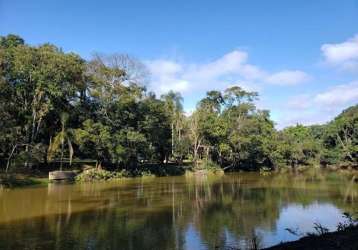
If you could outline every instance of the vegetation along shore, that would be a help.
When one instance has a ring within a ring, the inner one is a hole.
[[[299,125],[277,130],[268,110],[261,110],[256,107],[258,93],[244,90],[238,83],[222,91],[213,90],[197,103],[196,108],[191,114],[186,114],[183,109],[183,99],[179,93],[171,91],[159,97],[145,89],[148,73],[143,63],[127,55],[120,54],[106,55],[96,54],[88,61],[73,53],[66,53],[54,45],[46,44],[35,46],[27,45],[21,37],[14,35],[9,35],[0,38],[0,129],[0,162],[2,183],[6,182],[10,173],[43,171],[52,169],[76,169],[81,172],[88,165],[96,169],[89,173],[101,179],[108,179],[121,176],[163,175],[184,174],[188,164],[190,169],[219,169],[227,171],[244,170],[254,171],[291,170],[310,167],[357,168],[358,162],[358,106],[353,106],[345,110],[328,124],[307,126]]]

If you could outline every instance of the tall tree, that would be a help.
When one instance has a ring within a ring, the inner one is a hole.
[[[173,157],[177,155],[178,151],[177,149],[179,148],[181,143],[182,143],[182,135],[184,115],[183,114],[183,104],[182,106],[183,99],[180,93],[178,92],[170,91],[166,94],[161,96],[161,99],[164,101],[165,105],[166,111],[169,115],[169,118],[171,122],[171,154]]]
[[[10,114],[21,130],[21,136],[16,144],[26,144],[25,150],[29,155],[31,146],[32,147],[37,143],[47,143],[51,136],[51,131],[46,131],[47,135],[43,135],[39,138],[40,133],[45,133],[43,125],[52,116],[66,110],[77,97],[78,90],[83,86],[84,61],[76,55],[72,54],[65,54],[59,49],[52,45],[47,44],[37,47],[33,47],[23,44],[22,40],[18,38],[12,38],[10,39],[2,38],[0,50],[0,64],[3,80],[2,89],[1,93],[6,93],[14,104],[13,109]]]
[[[74,137],[74,131],[70,128],[66,128],[66,124],[67,124],[69,118],[69,114],[65,113],[62,113],[60,118],[61,124],[61,131],[52,139],[50,141],[47,158],[50,162],[54,157],[56,153],[60,150],[60,170],[62,171],[63,164],[63,160],[65,143],[67,143],[68,149],[70,166],[72,164],[72,160],[74,152],[72,144],[72,141]]]

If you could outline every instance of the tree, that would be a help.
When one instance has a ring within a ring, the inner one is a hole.
[[[5,48],[16,47],[20,45],[24,45],[24,39],[18,36],[13,34],[10,34],[4,37],[0,37],[0,47],[1,47]]]
[[[171,114],[167,112],[167,108],[163,101],[155,98],[155,95],[150,95],[140,103],[140,110],[142,114],[142,119],[139,120],[139,131],[144,134],[147,140],[148,144],[147,152],[145,158],[150,159],[154,161],[167,162],[170,154],[171,148],[171,140],[173,131],[171,126],[173,123],[170,117]]]
[[[87,151],[91,154],[96,156],[96,168],[101,168],[102,164],[106,159],[110,159],[111,151],[113,150],[111,138],[112,139],[109,127],[104,125],[99,122],[95,122],[91,120],[87,120],[83,123],[83,127],[76,129],[75,133],[76,137],[76,142],[82,150]]]
[[[65,142],[67,142],[69,155],[69,159],[70,165],[72,164],[72,160],[74,152],[72,144],[72,140],[74,136],[74,131],[71,129],[66,129],[66,125],[70,116],[66,113],[62,113],[60,121],[61,121],[61,130],[50,142],[47,156],[49,161],[51,161],[59,149],[61,153],[60,156],[60,170],[62,171],[63,162],[64,148]]]
[[[250,141],[248,137],[250,134],[252,119],[255,116],[256,108],[253,102],[257,97],[257,92],[248,92],[244,90],[238,86],[234,86],[225,90],[224,95],[225,104],[225,108],[222,115],[224,120],[226,121],[226,137],[228,138],[227,143],[231,150],[230,160],[233,167],[239,167],[239,166],[243,159],[248,159],[248,151],[244,149],[250,148],[247,145]]]
[[[277,132],[268,110],[258,110],[255,104],[259,93],[245,90],[239,86],[232,86],[223,91],[212,90],[207,92],[205,97],[197,103],[196,108],[190,116],[185,115],[183,108],[183,99],[180,93],[171,91],[159,98],[153,93],[145,90],[149,74],[143,63],[127,54],[95,54],[89,62],[72,53],[65,53],[59,48],[50,44],[30,46],[20,37],[15,35],[0,37],[0,138],[0,162],[8,169],[10,165],[23,163],[27,166],[45,164],[59,153],[62,167],[64,155],[69,154],[71,165],[73,155],[81,159],[88,158],[97,160],[97,167],[106,166],[125,167],[134,171],[140,164],[168,162],[170,158],[182,162],[184,158],[192,157],[195,164],[210,161],[225,168],[237,168],[255,170],[262,168],[291,167],[316,164],[354,166],[358,166],[358,105],[354,106],[344,111],[332,121],[326,124],[310,126],[296,125]]]
[[[183,99],[181,95],[177,92],[170,91],[166,94],[161,96],[161,98],[164,102],[166,111],[169,116],[171,123],[171,156],[173,157],[178,156],[181,160],[182,156],[179,149],[182,145],[183,140],[182,139],[183,130],[183,126],[185,118],[183,114],[183,104],[182,106]]]
[[[318,163],[319,157],[319,149],[320,147],[318,141],[314,139],[309,128],[302,125],[296,125],[296,126],[285,128],[279,135],[279,140],[278,149],[282,163],[291,167],[294,168],[300,165],[310,165]]]
[[[199,101],[195,115],[194,120],[197,120],[198,124],[198,131],[201,135],[200,143],[195,146],[194,142],[194,149],[196,148],[195,158],[197,158],[198,152],[201,147],[207,161],[211,158],[216,156],[215,155],[218,151],[219,143],[222,138],[224,132],[222,120],[220,119],[221,115],[222,106],[224,102],[221,92],[217,91],[208,91],[206,97]]]
[[[323,144],[325,149],[322,158],[323,163],[328,164],[334,164],[340,162],[344,164],[358,164],[358,105],[349,108],[345,110],[331,122],[326,126],[325,132],[323,135]]]
[[[257,110],[253,102],[257,97],[257,92],[248,92],[237,86],[234,86],[227,89],[222,93],[218,91],[209,91],[206,97],[199,102],[196,110],[191,117],[191,135],[193,147],[193,153],[195,161],[197,161],[200,149],[207,160],[215,161],[226,168],[244,166],[251,168],[256,168],[263,166],[273,167],[273,161],[271,153],[272,141],[274,137],[274,124],[269,118],[269,112]]]
[[[190,139],[192,143],[193,153],[193,160],[196,165],[197,163],[199,150],[202,145],[204,137],[203,134],[200,121],[201,115],[199,111],[195,111],[191,116],[189,121]]]
[[[0,56],[0,69],[2,77],[1,95],[6,94],[10,103],[11,112],[8,113],[19,128],[20,136],[14,136],[17,140],[16,144],[24,144],[26,154],[31,158],[30,148],[39,143],[46,144],[52,136],[51,130],[45,131],[44,125],[50,119],[68,108],[71,102],[75,100],[77,91],[83,84],[82,78],[84,66],[84,61],[76,55],[72,54],[65,54],[59,49],[52,45],[47,44],[37,47],[33,47],[25,45],[20,37],[9,37],[1,38]],[[27,165],[27,159],[24,164]]]
[[[93,58],[91,61],[90,66],[93,66],[108,70],[108,73],[115,71],[120,72],[119,77],[120,75],[120,82],[125,85],[139,85],[143,87],[146,86],[148,80],[149,72],[146,66],[142,62],[135,58],[126,54],[120,54],[116,53],[108,55],[98,53],[94,53]]]

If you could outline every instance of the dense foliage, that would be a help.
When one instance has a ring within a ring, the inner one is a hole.
[[[15,35],[0,37],[0,156],[1,168],[7,169],[13,165],[23,165],[27,167],[42,164],[56,163],[61,167],[77,160],[94,160],[99,168],[103,165],[119,168],[135,169],[140,163],[162,163],[173,161],[180,163],[184,160],[191,160],[197,165],[203,162],[218,165],[226,169],[239,168],[253,170],[264,168],[295,167],[305,165],[335,165],[356,166],[358,162],[358,106],[351,107],[328,124],[308,127],[299,125],[277,132],[267,110],[256,109],[255,101],[258,97],[257,92],[248,92],[236,85],[223,91],[209,91],[206,97],[198,102],[196,110],[190,115],[185,115],[182,105],[183,100],[179,93],[170,92],[158,98],[155,94],[146,90],[148,74],[144,65],[137,60],[126,55],[116,54],[108,56],[96,54],[89,62],[72,53],[65,53],[56,46],[49,44],[34,46],[27,45],[22,38]]]

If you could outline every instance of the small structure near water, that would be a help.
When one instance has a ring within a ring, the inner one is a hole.
[[[76,173],[72,171],[51,171],[53,172],[49,172],[49,180],[52,181],[70,181],[75,179]]]

